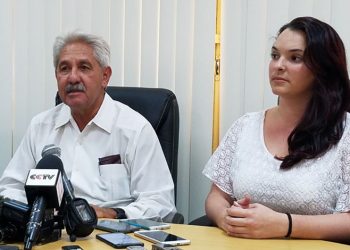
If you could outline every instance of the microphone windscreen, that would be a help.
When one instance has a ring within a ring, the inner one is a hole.
[[[36,167],[36,169],[57,169],[61,172],[64,170],[63,165],[63,164],[60,158],[55,155],[51,154],[44,156],[38,163]]]
[[[42,158],[48,155],[57,155],[59,158],[61,155],[61,151],[60,147],[57,146],[53,144],[51,144],[44,146],[44,147],[41,154]]]

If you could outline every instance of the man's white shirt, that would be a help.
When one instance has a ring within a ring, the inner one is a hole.
[[[76,197],[85,198],[89,203],[104,207],[119,207],[125,210],[128,218],[155,217],[164,217],[170,213],[176,211],[174,204],[174,185],[164,155],[157,137],[150,123],[138,113],[122,103],[113,100],[106,93],[104,100],[97,114],[81,132],[71,114],[70,108],[63,103],[34,117],[20,145],[0,179],[0,195],[21,201],[27,202],[24,190],[24,185],[29,169],[34,168],[40,159],[42,150],[46,145],[53,144],[61,148],[61,156],[67,176],[73,184]],[[99,158],[120,155],[120,162],[111,164],[99,163]]]

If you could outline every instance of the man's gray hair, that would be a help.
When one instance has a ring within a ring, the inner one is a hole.
[[[93,49],[93,53],[96,59],[101,67],[105,67],[109,66],[110,60],[110,49],[108,43],[102,38],[98,36],[90,34],[75,31],[62,36],[58,36],[55,41],[53,47],[53,63],[56,70],[58,65],[60,55],[64,47],[69,44],[77,42],[81,42],[89,45]]]

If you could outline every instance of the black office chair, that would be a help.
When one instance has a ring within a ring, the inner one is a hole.
[[[195,219],[190,222],[189,221],[189,225],[207,226],[215,226],[215,223],[209,219],[207,215],[204,215],[200,217]]]
[[[132,87],[110,86],[105,90],[111,97],[113,99],[122,102],[141,114],[148,120],[154,129],[158,137],[171,173],[174,182],[175,198],[176,200],[177,180],[178,141],[179,139],[179,112],[177,100],[175,94],[168,89],[156,88]],[[174,223],[184,223],[184,218],[181,214],[177,213],[169,216],[168,220]],[[61,101],[57,93],[56,98],[56,105],[62,102]]]

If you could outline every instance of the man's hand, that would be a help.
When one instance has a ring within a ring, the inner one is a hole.
[[[90,205],[95,211],[98,218],[114,218],[112,219],[116,218],[117,215],[115,211],[111,208],[105,208],[94,205],[91,205],[90,203]]]

